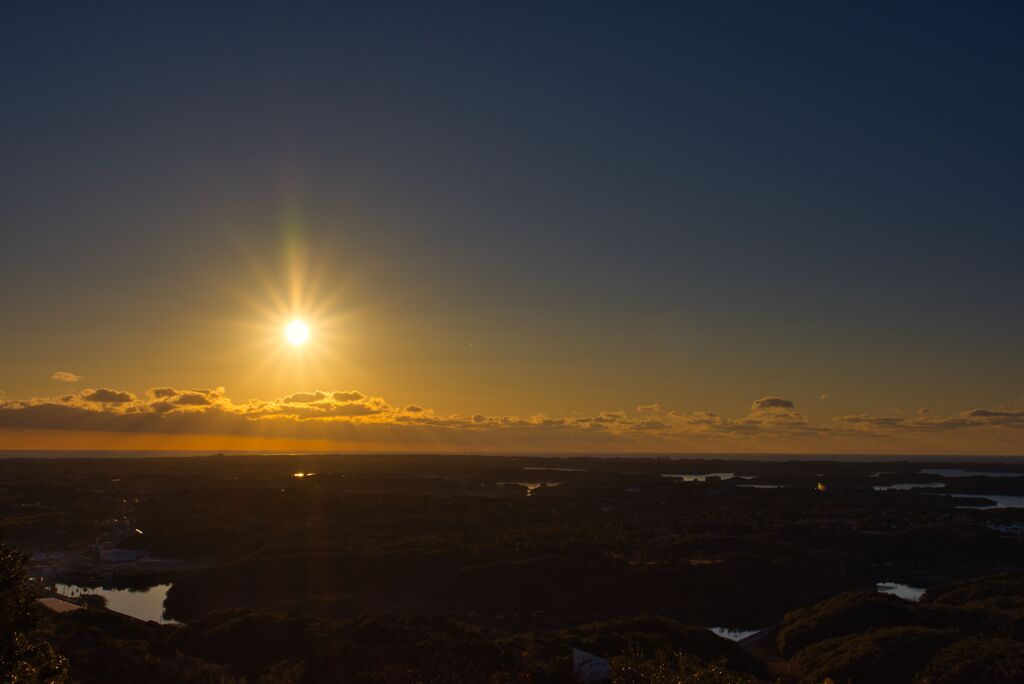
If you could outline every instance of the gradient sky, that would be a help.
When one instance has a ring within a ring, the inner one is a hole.
[[[850,3],[596,3],[334,4],[106,5],[37,3],[0,8],[0,448],[308,448],[523,451],[775,451],[1024,454],[1024,229],[1024,115],[1022,13],[1015,4],[931,3],[863,7]],[[308,319],[314,338],[298,351],[282,344],[281,327],[294,315]]]

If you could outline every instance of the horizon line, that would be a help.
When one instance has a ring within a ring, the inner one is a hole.
[[[497,452],[475,451],[468,452],[440,451],[347,451],[209,450],[148,450],[126,449],[98,450],[81,449],[67,450],[0,449],[0,459],[7,460],[37,457],[47,458],[72,457],[94,457],[133,458],[241,456],[359,456],[462,457],[564,459],[640,459],[663,460],[708,460],[833,461],[851,460],[860,462],[909,460],[914,461],[978,461],[985,460],[1007,462],[1024,461],[1024,454],[1011,455],[999,454],[973,454],[884,453],[880,454],[783,452],[773,453],[745,452],[547,452]]]

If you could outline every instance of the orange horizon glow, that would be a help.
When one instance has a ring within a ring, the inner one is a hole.
[[[769,394],[755,399],[746,414],[705,409],[677,410],[658,403],[637,403],[633,409],[605,408],[551,414],[541,408],[520,415],[475,409],[443,412],[425,405],[404,402],[395,404],[354,390],[294,391],[274,399],[231,400],[224,389],[178,389],[159,385],[139,394],[108,387],[19,400],[0,397],[0,450],[334,452],[687,454],[949,454],[1024,455],[1024,410],[1011,407],[968,409],[942,417],[922,408],[910,416],[843,411],[827,393],[815,394],[801,405],[789,398]],[[224,358],[246,376],[245,384],[296,387],[325,386],[325,377],[363,377],[376,381],[393,365],[402,364],[401,356],[388,357],[386,364],[365,365],[350,338],[343,338],[340,331],[371,337],[366,318],[356,324],[342,290],[327,288],[327,251],[320,251],[321,262],[312,263],[296,237],[285,248],[284,277],[251,261],[251,272],[262,286],[238,296],[249,313],[223,321],[234,343],[223,346]],[[519,405],[546,395],[517,376],[476,395],[497,404],[517,393]],[[49,372],[50,381],[76,389],[86,378],[68,370]],[[454,375],[442,387],[450,392],[470,379]],[[432,369],[423,362],[413,372]],[[572,382],[556,385],[572,390]]]

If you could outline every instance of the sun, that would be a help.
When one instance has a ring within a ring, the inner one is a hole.
[[[297,347],[306,343],[309,338],[309,327],[302,321],[297,319],[291,321],[285,326],[284,333],[285,337],[290,344]]]

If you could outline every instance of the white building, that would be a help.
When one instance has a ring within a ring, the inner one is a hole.
[[[573,651],[573,673],[577,680],[581,682],[606,682],[611,680],[611,669],[608,661],[593,654],[574,648]]]

